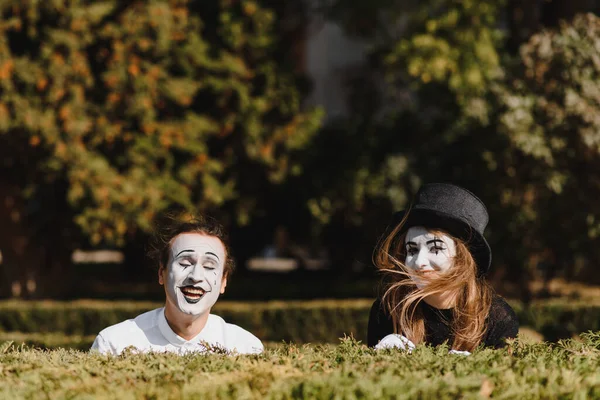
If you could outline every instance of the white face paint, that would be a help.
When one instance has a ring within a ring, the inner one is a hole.
[[[159,275],[159,282],[165,285],[167,300],[183,313],[191,315],[202,315],[209,311],[216,302],[220,293],[224,292],[226,281],[223,277],[224,267],[226,258],[225,249],[219,238],[196,233],[184,233],[179,235],[173,240],[167,266]]]
[[[405,240],[405,246],[406,254],[405,265],[419,275],[427,279],[419,279],[419,276],[411,277],[418,287],[422,288],[427,285],[427,280],[433,279],[438,275],[447,271],[452,267],[454,259],[456,255],[456,245],[453,239],[444,234],[435,235],[422,226],[416,226],[408,229]]]

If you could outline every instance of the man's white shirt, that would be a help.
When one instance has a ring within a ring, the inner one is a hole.
[[[147,312],[136,317],[106,328],[99,333],[90,349],[101,353],[117,355],[132,345],[134,351],[145,352],[171,352],[183,354],[187,353],[212,351],[217,348],[240,354],[257,354],[262,352],[264,348],[260,340],[251,333],[236,325],[227,323],[219,316],[210,314],[205,326],[199,334],[190,340],[186,340],[174,333],[164,316],[164,307]]]

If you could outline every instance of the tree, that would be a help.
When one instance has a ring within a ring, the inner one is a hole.
[[[600,18],[591,14],[574,17],[573,22],[562,22],[558,29],[544,30],[534,35],[520,48],[520,61],[512,67],[504,85],[497,92],[502,107],[499,120],[499,132],[507,138],[519,164],[514,166],[516,175],[525,175],[505,188],[506,202],[520,204],[521,219],[526,223],[519,232],[520,239],[529,244],[531,255],[549,265],[548,278],[562,271],[568,278],[587,265],[592,271],[600,260],[600,252],[590,244],[600,236],[600,207],[596,200],[600,194],[600,182],[595,175],[600,169],[600,63],[599,56]]]
[[[315,151],[308,153],[305,163],[307,174],[297,178],[301,180],[310,176],[315,194],[308,194],[311,213],[331,228],[331,244],[334,249],[336,242],[344,244],[336,249],[347,260],[337,262],[345,269],[356,257],[364,264],[370,264],[370,252],[394,210],[404,209],[422,182],[434,180],[454,181],[472,188],[472,180],[486,167],[480,146],[491,144],[484,135],[471,135],[475,130],[489,125],[494,110],[489,108],[490,84],[502,76],[501,60],[498,50],[502,37],[497,18],[501,4],[495,2],[463,1],[432,1],[411,4],[389,0],[379,0],[368,4],[344,1],[334,2],[332,8],[325,10],[351,33],[361,36],[370,43],[369,62],[349,87],[351,92],[349,117],[336,121],[325,128],[314,142]],[[295,187],[307,187],[305,183]]]
[[[337,122],[337,143],[352,143],[347,158],[357,160],[355,164],[345,163],[345,179],[323,178],[327,191],[315,200],[316,213],[332,220],[338,215],[364,223],[382,223],[372,212],[362,213],[374,205],[383,212],[403,208],[421,182],[451,181],[471,189],[483,199],[490,209],[491,221],[487,233],[494,250],[494,270],[521,286],[521,297],[530,297],[528,284],[538,265],[549,264],[564,272],[576,264],[596,263],[596,252],[583,250],[598,231],[596,206],[592,203],[598,188],[585,172],[597,170],[596,138],[597,87],[595,17],[578,18],[571,29],[564,23],[559,33],[546,33],[529,37],[511,37],[519,31],[502,29],[502,18],[512,19],[514,2],[436,0],[416,3],[380,0],[352,8],[347,1],[335,1],[330,15],[346,25],[348,31],[360,35],[371,43],[370,62],[360,82],[354,82],[352,88],[356,94],[350,119]],[[546,19],[539,19],[526,27],[530,35]],[[573,3],[564,17],[572,15],[583,4]],[[511,46],[528,41],[515,56]],[[564,234],[557,234],[557,226],[565,227]],[[548,23],[556,24],[557,18],[550,18]]]
[[[319,111],[301,112],[296,77],[272,57],[276,49],[273,12],[256,2],[225,0],[210,2],[181,0],[144,2],[94,1],[1,1],[2,23],[0,35],[0,145],[12,161],[3,163],[2,183],[17,199],[6,213],[19,213],[25,237],[32,238],[49,252],[57,250],[47,244],[58,226],[72,240],[53,244],[71,251],[74,245],[85,243],[123,246],[131,235],[149,230],[156,214],[170,208],[210,212],[230,224],[245,224],[262,208],[262,188],[280,184],[301,170],[296,154],[310,142],[320,122]],[[24,257],[7,240],[0,245],[14,271],[23,268]],[[42,219],[48,228],[43,234],[33,235]],[[60,213],[45,203],[49,192]],[[42,261],[33,264],[44,268]]]

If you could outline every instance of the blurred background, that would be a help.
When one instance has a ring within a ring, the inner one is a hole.
[[[293,1],[266,0],[44,1],[2,0],[0,6],[0,298],[73,300],[83,298],[161,301],[164,295],[145,251],[154,218],[167,210],[185,210],[209,214],[221,220],[229,231],[238,268],[223,299],[243,301],[374,298],[379,277],[371,261],[372,249],[394,211],[405,207],[422,183],[452,182],[469,189],[484,200],[491,214],[486,234],[493,249],[492,283],[501,294],[524,303],[550,296],[584,296],[600,284],[600,52],[599,0],[402,0],[315,0]]]

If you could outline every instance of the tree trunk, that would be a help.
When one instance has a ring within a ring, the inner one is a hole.
[[[7,184],[4,184],[0,186],[0,197],[2,201],[0,205],[0,249],[2,252],[2,284],[0,288],[0,296],[5,297],[22,297],[26,296],[28,290],[32,289],[32,284],[28,282],[28,269],[29,263],[25,261],[26,250],[29,246],[30,241],[22,223],[23,215],[23,205],[18,188]]]
[[[73,243],[65,233],[68,227],[61,222],[65,219],[58,213],[53,216],[53,222],[43,230],[39,231],[40,227],[26,217],[27,213],[25,202],[21,195],[19,187],[0,182],[0,250],[2,254],[0,297],[9,297],[31,299],[62,295],[68,290],[71,283],[72,269],[71,255],[73,250]]]
[[[507,45],[510,52],[516,54],[521,44],[527,41],[531,35],[537,31],[540,27],[539,7],[537,1],[529,0],[509,0],[507,7],[508,28],[509,32]]]

